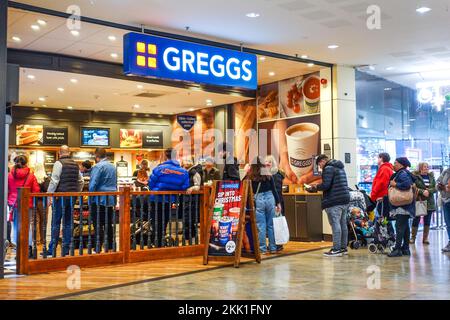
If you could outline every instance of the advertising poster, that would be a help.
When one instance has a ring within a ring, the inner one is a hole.
[[[267,153],[278,156],[279,167],[286,175],[284,184],[307,184],[319,182],[321,177],[314,174],[314,167],[313,158],[320,154],[320,115],[309,116],[279,120],[270,122],[260,123],[259,130],[263,129],[267,130],[267,137],[274,135],[272,139],[265,139],[263,143],[267,143]]]
[[[109,146],[110,144],[110,130],[105,128],[82,128],[81,131],[81,145],[84,146]]]
[[[154,130],[152,131],[148,130],[144,130],[143,133],[143,137],[142,139],[144,148],[163,148],[163,132],[159,130]]]
[[[130,129],[120,129],[120,148],[142,148],[143,142],[142,138],[143,134],[142,135],[142,130]]]
[[[320,112],[320,89],[321,85],[320,81],[319,72],[307,75],[301,76],[289,79],[279,82],[280,110],[280,118],[287,118],[310,114],[316,114]]]
[[[33,146],[42,145],[43,141],[43,132],[44,128],[43,125],[16,125],[16,146]]]
[[[259,121],[273,120],[278,119],[280,115],[279,104],[279,93],[278,82],[273,83],[261,86],[258,92],[257,105],[258,105],[257,112]]]
[[[236,251],[239,221],[241,212],[241,202],[243,199],[243,183],[234,181],[219,181],[217,184],[211,227],[211,233],[208,251],[208,255],[213,256],[234,256]]]
[[[233,104],[234,118],[234,127],[236,131],[235,140],[235,154],[238,160],[242,160],[246,163],[250,162],[249,156],[250,152],[250,138],[248,134],[251,129],[256,129],[256,100],[252,100]]]
[[[68,143],[68,128],[66,127],[52,127],[44,126],[43,133],[43,145],[56,146],[67,145]]]

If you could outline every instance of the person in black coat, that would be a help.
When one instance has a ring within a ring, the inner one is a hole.
[[[316,160],[317,165],[322,169],[322,183],[315,186],[311,186],[305,189],[309,192],[323,191],[322,207],[327,213],[329,222],[331,226],[333,235],[333,248],[329,251],[324,253],[325,256],[341,256],[347,253],[348,230],[347,225],[347,214],[350,201],[350,196],[346,174],[344,168],[344,164],[338,160],[329,159],[327,155],[320,155]]]
[[[232,146],[227,143],[222,143],[218,150],[219,150],[218,156],[219,156],[217,163],[220,164],[219,168],[222,172],[222,180],[226,180],[239,181],[240,179],[239,166],[237,158],[233,156],[232,150],[233,150]]]

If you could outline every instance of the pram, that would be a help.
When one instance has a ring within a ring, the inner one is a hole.
[[[368,204],[367,202],[367,198],[364,191],[358,190],[350,190],[350,202],[348,212],[348,219],[349,239],[348,239],[350,248],[356,250],[363,246],[366,247],[372,238],[373,228],[369,219],[367,211]]]
[[[383,200],[380,210],[375,219],[374,236],[374,241],[369,244],[368,248],[369,252],[374,253],[384,253],[387,251],[392,251],[395,244],[395,233],[394,229],[392,225],[392,219],[389,215],[389,210],[390,206],[389,201],[386,196]]]

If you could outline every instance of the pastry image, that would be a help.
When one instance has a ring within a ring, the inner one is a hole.
[[[121,129],[120,132],[120,147],[123,148],[141,148],[142,146],[142,131],[140,130],[133,130]]]
[[[264,120],[275,119],[279,118],[279,106],[278,91],[278,87],[272,84],[267,86],[266,88],[262,87],[258,101],[258,109],[257,111],[259,120]]]
[[[19,145],[38,145],[42,144],[43,134],[43,126],[41,125],[18,125],[16,128],[16,144]]]

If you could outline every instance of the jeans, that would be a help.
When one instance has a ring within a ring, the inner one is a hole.
[[[16,206],[13,210],[13,220],[12,225],[10,222],[10,229],[11,233],[10,238],[12,238],[12,243],[16,244],[17,246],[18,242],[18,235],[19,225],[18,227],[19,216],[18,218],[19,211],[17,207]],[[30,223],[29,230],[28,245],[32,247],[32,227]],[[29,220],[31,217],[31,210],[29,210]]]
[[[54,212],[53,212],[51,224],[51,240],[48,249],[52,255],[54,251],[55,253],[58,243],[60,231],[61,223],[63,219],[63,227],[62,234],[63,232],[62,243],[62,255],[64,256],[69,254],[70,243],[72,234],[72,227],[71,222],[72,218],[71,213],[72,202],[70,197],[63,197],[61,198],[55,198],[54,201],[53,208]]]
[[[448,235],[448,239],[450,243],[450,201],[449,201],[445,203],[444,203],[443,207],[444,219],[446,226],[447,233]]]
[[[153,235],[152,233],[151,238],[155,246],[159,248],[166,246],[165,238],[168,236],[170,237],[171,235],[166,234],[167,226],[168,226],[172,210],[171,207],[171,203],[168,202],[164,203],[158,202],[153,205],[154,218],[152,221]]]
[[[257,194],[255,198],[256,214],[256,222],[258,231],[259,243],[261,253],[267,252],[266,234],[269,240],[269,249],[271,252],[275,252],[277,248],[275,241],[275,238],[273,226],[273,219],[275,216],[275,200],[273,195],[271,191],[270,191]]]
[[[91,207],[91,220],[93,223],[95,234],[93,238],[93,245],[97,254],[102,250],[102,246],[104,246],[106,252],[113,249],[113,241],[115,236],[114,234],[113,223],[116,223],[113,220],[113,213],[114,207],[107,207],[102,205],[98,206],[95,202]],[[106,232],[107,241],[105,245],[105,230]],[[98,242],[97,237],[99,237]]]
[[[431,219],[434,211],[428,211],[427,215],[423,217],[424,219],[424,226],[430,226],[431,222]],[[418,228],[418,225],[419,227],[421,217],[416,217],[413,219],[412,226],[413,227]]]
[[[410,217],[409,215],[397,214],[396,217],[396,221],[395,225],[396,231],[396,238],[395,249],[398,250],[408,250],[409,248],[410,230],[409,221]]]
[[[332,229],[333,245],[333,250],[337,251],[347,248],[348,237],[347,216],[348,209],[348,205],[338,205],[325,209],[328,219]]]

